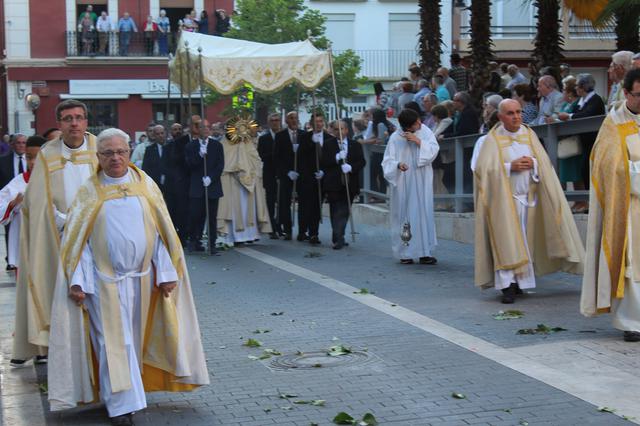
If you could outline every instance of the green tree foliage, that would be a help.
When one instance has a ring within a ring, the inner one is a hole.
[[[273,44],[305,40],[310,36],[315,46],[320,49],[326,49],[330,43],[324,36],[326,19],[318,10],[307,8],[302,0],[236,0],[236,13],[233,20],[234,26],[224,37]],[[361,60],[353,51],[349,50],[333,56],[338,97],[350,97],[355,94],[354,90],[364,80],[358,77]],[[266,117],[265,113],[278,107],[285,110],[296,109],[299,101],[309,96],[295,85],[291,85],[274,94],[264,94],[256,93],[255,100],[257,113],[260,118]],[[331,80],[327,78],[316,91],[316,98],[324,98],[324,102],[333,102],[333,89]],[[217,94],[209,94],[207,102],[221,97]]]
[[[471,36],[470,42],[472,65],[472,72],[473,78],[471,90],[471,95],[477,107],[481,104],[482,96],[486,91],[490,82],[490,73],[488,63],[493,60],[494,56],[490,25],[491,21],[491,0],[474,0],[469,7],[471,14],[470,28]]]
[[[440,25],[441,5],[441,0],[419,0],[420,25],[419,42],[420,59],[420,63],[423,75],[430,77],[434,75],[440,66],[440,57],[442,53],[442,37]]]

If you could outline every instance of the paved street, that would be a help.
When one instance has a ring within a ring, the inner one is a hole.
[[[640,344],[622,343],[621,332],[611,329],[609,317],[585,319],[578,312],[580,277],[558,274],[540,280],[538,288],[520,298],[513,308],[524,312],[524,318],[498,321],[492,316],[502,309],[497,291],[480,291],[473,287],[473,247],[441,239],[437,254],[439,265],[400,265],[391,259],[388,230],[360,225],[357,243],[341,251],[331,250],[328,224],[323,224],[320,248],[303,243],[265,240],[209,258],[190,256],[188,261],[212,384],[193,393],[148,395],[148,409],[134,416],[136,424],[171,425],[328,425],[341,410],[359,419],[370,411],[381,425],[617,425],[640,420]],[[79,425],[108,424],[103,406],[84,407],[60,414],[48,412],[45,391],[46,367],[40,366],[16,370],[9,367],[15,288],[9,275],[0,278],[0,360],[2,420],[5,425]],[[546,335],[517,335],[519,329],[536,328],[538,324],[567,329]],[[341,344],[353,352],[335,358],[324,355],[329,348]],[[242,346],[250,338],[263,342],[259,349]],[[257,360],[268,348],[283,354]],[[295,404],[324,399],[324,405]],[[599,407],[609,407],[614,413],[599,411]]]

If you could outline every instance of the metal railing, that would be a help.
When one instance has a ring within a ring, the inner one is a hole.
[[[458,213],[468,211],[473,201],[472,183],[465,180],[465,174],[468,180],[473,178],[468,172],[471,166],[468,162],[469,156],[465,157],[465,151],[473,148],[477,140],[483,134],[474,134],[465,136],[445,138],[440,145],[440,152],[453,152],[455,156],[455,189],[453,193],[447,194],[434,194],[434,202],[453,202],[453,211]],[[557,155],[558,141],[564,137],[597,132],[606,116],[598,116],[534,126],[532,128],[543,142],[554,169],[558,171],[558,159]],[[361,192],[364,204],[379,201],[388,201],[388,196],[386,192],[386,185],[381,186],[379,176],[383,178],[381,166],[381,156],[385,150],[385,144],[363,145],[367,163],[365,167]],[[588,200],[588,191],[580,191],[573,190],[564,192],[569,200]]]
[[[418,52],[414,49],[408,49],[406,50],[352,50],[361,58],[361,65],[360,76],[365,76],[371,79],[398,79],[408,74],[408,70],[410,63],[419,62],[419,57]],[[339,54],[344,52],[344,50],[335,50],[334,53]]]
[[[178,33],[170,33],[164,36],[157,32],[150,34],[142,32],[101,32],[91,31],[87,32],[67,31],[66,35],[67,57],[124,57],[128,56],[139,57],[162,57],[174,52],[178,37]]]

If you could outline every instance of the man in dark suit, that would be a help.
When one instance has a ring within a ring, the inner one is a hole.
[[[167,190],[174,205],[174,215],[172,219],[176,228],[182,244],[186,245],[189,233],[188,220],[190,178],[190,169],[186,163],[185,148],[192,138],[189,134],[184,134],[172,140],[168,145],[166,154],[168,163]],[[193,115],[189,121],[191,135],[196,139],[199,137],[201,119],[199,115]]]
[[[479,114],[472,105],[472,101],[468,92],[464,91],[455,94],[453,98],[454,106],[458,114],[457,120],[454,120],[454,136],[462,136],[479,133],[480,125]],[[465,193],[473,193],[473,175],[470,167],[473,151],[473,147],[463,149],[463,189]],[[472,204],[467,204],[466,208],[472,210],[473,208]],[[450,180],[448,175],[446,180]]]
[[[281,128],[281,122],[279,113],[269,114],[268,121],[269,130],[258,138],[257,150],[263,164],[263,185],[266,195],[266,203],[272,229],[270,236],[271,239],[278,239],[278,235],[282,232],[279,226],[276,222],[275,208],[278,189],[274,161],[274,149],[276,134]]]
[[[321,166],[325,173],[323,180],[323,191],[330,207],[330,216],[332,228],[332,240],[334,249],[341,249],[347,244],[344,237],[345,230],[349,217],[349,206],[353,201],[360,190],[359,174],[366,164],[361,144],[348,139],[348,124],[342,120],[335,122],[334,135],[342,135],[342,140],[340,144],[336,138],[325,141],[323,146]]]
[[[299,178],[299,165],[297,159],[299,143],[305,132],[299,129],[299,123],[298,114],[295,110],[287,113],[285,120],[288,127],[276,134],[274,152],[274,165],[279,187],[278,212],[278,225],[283,230],[285,240],[291,240],[292,232],[292,194],[294,182]],[[301,212],[299,208],[298,213],[298,222],[300,226]],[[299,186],[296,185],[296,192],[300,193]],[[305,233],[300,230],[300,234]]]
[[[0,157],[0,189],[5,187],[14,177],[26,171],[27,169],[25,153],[26,153],[26,146],[27,136],[23,134],[18,133],[13,135],[10,140],[11,151],[6,155]],[[8,253],[8,239],[10,224],[5,226],[5,242]],[[7,264],[7,270],[13,270],[12,266]]]
[[[298,152],[299,170],[300,203],[301,217],[299,228],[298,241],[302,241],[308,236],[310,244],[321,244],[318,235],[321,214],[321,182],[325,173],[321,168],[321,161],[323,154],[324,144],[336,139],[324,130],[325,122],[323,114],[315,112],[311,118],[313,130],[302,135]]]
[[[186,162],[190,170],[189,201],[189,242],[188,247],[189,251],[203,251],[200,240],[206,219],[206,203],[208,203],[209,216],[208,227],[209,244],[211,249],[210,255],[215,253],[215,242],[217,234],[217,226],[216,222],[219,198],[223,196],[220,178],[224,168],[224,154],[222,144],[217,140],[210,136],[209,124],[207,120],[202,120],[200,125],[198,134],[192,133],[192,139],[187,145],[185,151]],[[205,200],[205,187],[208,197]],[[205,172],[205,161],[206,163],[206,175]]]
[[[143,157],[142,170],[150,176],[158,186],[166,199],[166,187],[167,171],[170,165],[167,158],[165,128],[161,125],[157,125],[153,127],[151,143],[146,149]]]

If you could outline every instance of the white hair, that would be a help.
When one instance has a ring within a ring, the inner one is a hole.
[[[494,94],[489,96],[485,99],[485,104],[488,105],[492,106],[493,108],[498,109],[500,103],[503,99],[502,95]]]
[[[613,54],[611,58],[613,63],[619,65],[623,66],[626,72],[632,68],[632,64],[634,53],[630,51],[618,51]]]
[[[102,143],[108,140],[115,138],[120,138],[128,145],[130,141],[129,135],[120,129],[116,128],[108,128],[99,133],[97,137],[97,146],[100,147]]]

